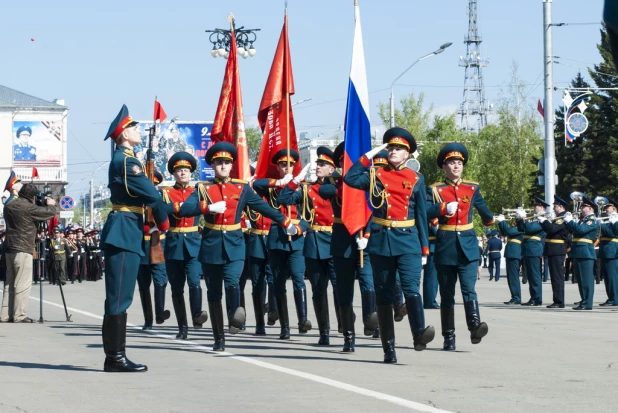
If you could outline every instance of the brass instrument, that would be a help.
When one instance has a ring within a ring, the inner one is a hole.
[[[585,194],[581,192],[571,192],[570,197],[573,202],[573,209],[572,214],[578,216],[580,215],[582,203],[585,196]]]
[[[605,197],[601,196],[597,196],[594,200],[593,202],[598,206],[598,216],[600,217],[604,215],[606,206],[609,204],[609,200]]]

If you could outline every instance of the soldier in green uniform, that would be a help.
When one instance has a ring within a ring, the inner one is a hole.
[[[436,164],[445,171],[446,179],[431,185],[428,194],[431,200],[427,210],[429,219],[438,219],[439,223],[435,248],[435,259],[441,298],[441,314],[442,334],[444,338],[443,350],[452,351],[456,349],[454,312],[456,283],[459,279],[467,324],[472,344],[478,344],[488,332],[488,325],[481,321],[477,295],[475,288],[477,277],[479,254],[478,242],[472,218],[475,207],[486,227],[492,225],[494,220],[482,196],[479,183],[461,178],[468,159],[468,151],[463,144],[454,142],[446,145],[439,151]]]
[[[521,249],[524,233],[523,231],[519,230],[515,224],[509,227],[508,223],[502,214],[495,219],[499,222],[499,230],[502,236],[507,237],[507,243],[505,247],[504,254],[506,261],[507,281],[511,295],[511,299],[503,304],[512,305],[517,305],[521,304],[521,286],[520,281]]]
[[[526,220],[526,212],[522,209],[516,212],[517,221],[517,228],[524,233],[524,240],[522,246],[522,252],[527,278],[529,283],[530,299],[525,303],[520,304],[523,306],[538,306],[542,305],[541,255],[543,256],[544,245],[543,241],[546,235],[541,225],[537,222]],[[550,205],[539,197],[535,197],[534,201],[535,215],[544,215],[546,207]]]
[[[618,202],[608,198],[608,204],[606,207],[606,212],[609,217],[609,222],[602,224],[601,228],[600,249],[600,254],[603,260],[603,265],[605,273],[605,285],[608,298],[605,303],[601,303],[600,306],[618,306],[618,226],[614,224],[618,221]]]
[[[572,215],[569,211],[565,215],[564,220],[568,229],[573,235],[572,244],[570,253],[577,268],[579,279],[579,288],[581,299],[581,303],[572,309],[576,310],[591,310],[593,305],[594,287],[594,263],[597,258],[595,253],[594,242],[596,238],[598,227],[595,214],[598,207],[593,201],[583,196],[579,221],[574,220]]]
[[[62,235],[61,229],[57,226],[53,228],[53,233],[54,237],[50,241],[54,259],[54,266],[55,276],[59,283],[65,285],[67,280],[66,273],[66,265],[67,257],[71,252],[68,244]]]
[[[104,139],[112,138],[116,145],[110,164],[108,173],[112,207],[102,232],[101,243],[105,257],[105,286],[106,290],[105,311],[102,332],[104,349],[106,356],[104,367],[105,372],[146,372],[148,367],[130,361],[126,356],[126,331],[127,315],[126,311],[132,302],[141,258],[144,254],[141,243],[144,227],[144,206],[152,207],[153,216],[157,225],[148,232],[166,231],[169,225],[165,208],[159,193],[144,172],[144,165],[134,156],[133,147],[142,141],[136,122],[130,116],[127,108],[124,104],[110,127]]]
[[[222,288],[225,285],[226,299],[229,305],[228,318],[230,335],[237,333],[245,322],[246,311],[240,305],[239,279],[244,266],[246,246],[240,223],[243,211],[247,207],[270,218],[282,227],[290,235],[296,235],[300,229],[280,212],[272,209],[252,190],[247,181],[229,178],[233,162],[237,155],[236,147],[227,142],[218,142],[207,151],[205,158],[207,163],[212,166],[215,172],[215,181],[198,182],[195,189],[186,201],[168,204],[169,212],[181,217],[190,217],[202,214],[205,220],[205,227],[202,231],[202,238],[199,258],[206,281],[210,315],[215,343],[213,347],[213,351],[223,351],[225,347],[225,338],[223,329]]]

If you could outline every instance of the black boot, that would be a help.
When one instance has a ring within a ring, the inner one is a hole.
[[[352,305],[347,305],[345,306],[341,306],[340,309],[344,339],[343,352],[355,352],[355,332],[354,325],[355,317]]]
[[[197,329],[202,329],[203,325],[208,319],[208,314],[206,311],[202,311],[202,291],[201,287],[190,287],[189,290],[190,308],[192,317],[193,327]]]
[[[223,312],[221,299],[217,301],[209,301],[208,304],[211,317],[211,323],[213,334],[214,343],[213,344],[213,351],[225,351],[225,340],[224,329]]]
[[[245,320],[242,325],[240,329],[240,331],[245,331],[246,329],[246,310],[245,299],[244,290],[240,290],[240,308],[241,306],[244,310],[245,308]]]
[[[464,303],[464,307],[466,315],[466,319],[469,331],[472,344],[476,344],[480,343],[482,338],[487,335],[488,331],[488,325],[485,323],[480,321],[480,314],[478,305],[478,301],[472,300]]]
[[[361,296],[362,300],[362,309],[364,329],[364,336],[372,336],[375,330],[378,326],[377,314],[375,310],[375,291],[364,291]]]
[[[410,327],[413,335],[414,347],[415,351],[421,351],[425,349],[427,344],[433,340],[435,336],[435,330],[433,326],[429,326],[425,327],[425,322],[423,305],[421,296],[418,294],[405,298]]]
[[[379,304],[376,308],[377,311],[381,340],[384,353],[384,363],[397,363],[395,348],[394,320],[392,314],[392,305],[381,306]]]
[[[275,297],[276,303],[278,310],[280,326],[281,326],[280,339],[285,340],[290,340],[290,334],[289,319],[287,301],[287,294],[282,295],[278,295]]]
[[[103,345],[106,356],[104,367],[104,372],[145,372],[149,369],[144,365],[136,364],[130,361],[126,356],[126,332],[127,314],[123,313],[118,315],[105,315],[104,317],[102,329]]]
[[[268,285],[268,310],[267,323],[269,326],[273,326],[279,320],[278,305],[274,292],[274,287]]]
[[[139,290],[140,297],[144,316],[144,324],[141,330],[152,330],[153,322],[153,313],[151,296],[149,288],[148,290]]]
[[[238,333],[241,329],[245,322],[246,317],[246,313],[244,308],[240,306],[240,290],[236,286],[231,288],[226,288],[225,291],[226,298],[226,302],[228,309],[228,323],[229,333],[233,335]]]
[[[380,338],[380,334],[379,327],[375,329],[372,335],[372,338]]]
[[[165,309],[165,299],[166,285],[154,285],[155,316],[155,320],[157,324],[163,324],[166,320],[170,318],[170,311]]]
[[[294,291],[294,297],[298,319],[298,326],[300,334],[305,334],[310,331],[312,327],[311,322],[307,318],[307,306],[306,289]]]
[[[443,350],[448,351],[452,351],[456,350],[455,327],[454,308],[445,308],[443,305],[440,309],[441,319],[441,324],[442,334],[444,338]]]
[[[337,329],[338,333],[342,334],[343,333],[343,329],[341,321],[340,308],[337,290],[334,286],[333,289],[333,296],[335,313],[337,321]]]
[[[264,309],[263,307],[264,303],[263,299],[263,295],[260,291],[260,293],[252,293],[254,311],[256,319],[256,326],[255,335],[265,335],[266,333],[265,329],[264,316]]]
[[[407,313],[407,307],[403,304],[405,304],[403,294],[400,283],[396,281],[395,286],[395,300],[393,306],[393,311],[394,321],[398,322],[402,321]]]
[[[327,294],[322,296],[312,298],[313,303],[319,330],[319,338],[318,345],[330,345],[329,332],[329,318],[328,303]]]
[[[188,327],[186,311],[184,297],[184,295],[180,295],[178,296],[172,296],[173,307],[175,312],[179,330],[178,334],[176,336],[177,339],[181,339],[186,340],[188,335]]]

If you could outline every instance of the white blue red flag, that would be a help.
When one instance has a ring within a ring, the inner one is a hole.
[[[345,131],[343,171],[344,176],[355,161],[371,149],[369,102],[364,53],[359,6],[355,0],[355,27],[351,69],[349,83],[345,121]],[[342,199],[342,221],[351,235],[364,228],[370,217],[371,211],[368,205],[365,191],[352,188],[344,184]]]

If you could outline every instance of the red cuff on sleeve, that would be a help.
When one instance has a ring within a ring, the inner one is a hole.
[[[272,187],[276,187],[276,181],[278,180],[274,179],[269,179],[268,184],[268,186],[272,188]]]
[[[367,157],[366,155],[362,155],[359,159],[359,160],[363,166],[367,167],[371,166],[372,162],[372,160],[368,158]]]
[[[173,205],[173,209],[175,213],[178,213],[180,210],[180,203],[178,202],[174,202]]]
[[[150,230],[150,226],[148,225],[144,225],[144,234],[147,235],[149,234]]]
[[[363,238],[368,239],[370,238],[370,233],[371,232],[367,231],[363,234]]]
[[[483,225],[486,226],[491,226],[494,222],[494,218],[492,218],[491,221],[487,222],[483,222]]]
[[[160,232],[166,231],[168,230],[170,226],[169,221],[167,218],[163,223],[157,224],[157,228],[158,228]]]
[[[303,230],[301,226],[299,224],[295,224],[295,226],[297,229],[297,235],[301,235],[303,234]]]
[[[446,202],[442,202],[441,204],[440,202],[440,215],[446,215],[447,211],[446,204],[447,206]]]
[[[435,226],[439,225],[439,221],[438,218],[433,218],[435,219],[430,220],[430,224],[433,226]]]
[[[209,208],[207,202],[208,201],[201,201],[200,204],[200,209],[203,215],[209,213]]]
[[[282,227],[287,228],[291,222],[291,219],[289,217],[285,217],[284,221],[281,223],[280,224]]]
[[[429,247],[425,246],[423,247],[422,248],[422,255],[424,256],[428,256],[430,253]]]
[[[292,179],[287,185],[290,189],[295,190],[297,189],[299,185]]]

